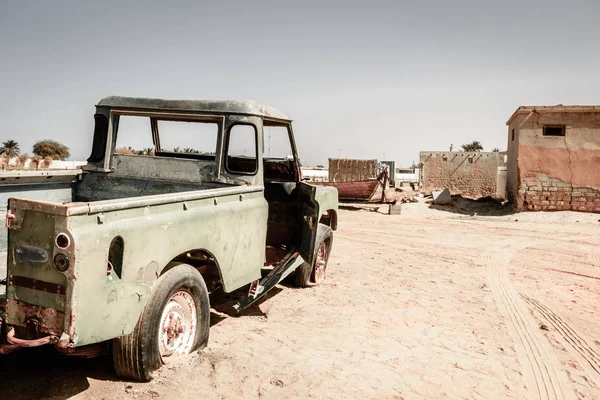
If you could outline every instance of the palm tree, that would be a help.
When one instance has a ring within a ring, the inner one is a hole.
[[[492,152],[500,152],[500,149],[499,148],[496,148],[492,149]]]
[[[473,141],[473,142],[465,144],[464,144],[461,146],[464,152],[475,152],[484,150],[482,144],[478,141]]]
[[[19,145],[16,141],[12,140],[7,140],[2,143],[2,147],[0,147],[0,155],[4,155],[8,158],[17,157],[20,153],[20,149]]]
[[[183,152],[186,153],[190,154],[191,153],[199,153],[199,151],[193,148],[187,147],[183,149]]]

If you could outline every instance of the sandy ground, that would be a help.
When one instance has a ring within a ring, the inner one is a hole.
[[[268,298],[239,317],[227,315],[235,295],[214,296],[210,345],[199,353],[172,361],[158,372],[155,380],[147,384],[118,381],[113,374],[109,357],[87,360],[59,357],[48,349],[28,349],[0,358],[0,399],[144,399],[167,398],[247,399],[324,398],[397,399],[438,398],[467,399],[593,399],[600,397],[600,249],[598,245],[599,215],[566,212],[513,214],[498,206],[460,202],[455,207],[432,207],[425,204],[404,204],[401,215],[390,216],[366,211],[341,211],[326,283],[317,288],[295,289],[283,285],[270,292]]]

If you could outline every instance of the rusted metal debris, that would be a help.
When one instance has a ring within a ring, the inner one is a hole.
[[[37,339],[28,340],[16,338],[14,336],[15,332],[13,327],[9,327],[5,338],[7,343],[0,344],[0,354],[6,354],[23,347],[38,347],[43,345],[50,344],[58,342],[58,337],[52,335]]]

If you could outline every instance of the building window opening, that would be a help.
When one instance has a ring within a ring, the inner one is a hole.
[[[564,125],[562,126],[544,126],[543,129],[543,135],[546,136],[565,136],[565,127]]]
[[[512,129],[512,139],[510,140],[514,141],[515,139],[515,129]]]
[[[473,157],[468,157],[468,161],[471,165],[474,161]]]

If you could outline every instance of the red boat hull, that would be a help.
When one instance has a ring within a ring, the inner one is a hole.
[[[371,199],[374,195],[380,183],[377,179],[370,179],[370,180],[343,182],[311,182],[311,184],[326,186],[332,186],[338,188],[338,196],[340,200],[355,200],[366,201]]]

